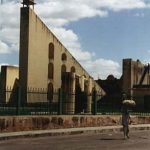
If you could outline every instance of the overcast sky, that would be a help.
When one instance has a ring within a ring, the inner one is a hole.
[[[49,28],[68,49],[81,64],[95,79],[99,78],[103,79],[107,77],[109,74],[113,74],[115,77],[120,78],[122,71],[122,58],[132,58],[135,60],[140,59],[144,63],[150,62],[150,0],[35,0],[36,4],[35,11],[45,23]],[[2,4],[0,6],[0,63],[1,65],[5,64],[18,65],[19,57],[19,36],[20,6],[21,8],[20,0],[1,0]]]

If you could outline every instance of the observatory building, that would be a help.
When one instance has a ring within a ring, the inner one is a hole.
[[[22,97],[21,99],[23,103],[30,103],[39,102],[54,101],[57,99],[53,93],[61,88],[65,93],[71,93],[70,97],[68,97],[68,105],[70,105],[65,107],[72,110],[70,111],[74,112],[74,107],[75,101],[80,101],[74,97],[78,89],[81,89],[81,92],[85,92],[89,95],[92,94],[92,91],[95,90],[99,93],[104,94],[104,92],[101,88],[88,73],[71,54],[59,40],[35,13],[33,9],[30,8],[30,5],[34,6],[34,1],[28,0],[23,0],[23,7],[21,8],[20,29],[20,45],[19,68],[19,80],[20,86],[22,90]],[[39,99],[33,100],[27,92],[28,88],[41,89],[48,89],[48,95],[43,99]],[[87,112],[91,112],[92,97],[89,97],[87,101],[88,105]]]

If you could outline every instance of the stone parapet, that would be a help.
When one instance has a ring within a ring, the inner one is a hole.
[[[23,131],[40,130],[59,129],[66,128],[70,128],[89,127],[97,127],[110,126],[114,126],[121,125],[121,116],[117,115],[113,116],[99,115],[94,116],[92,115],[78,115],[80,116],[74,115],[64,115],[60,116],[8,116],[0,117],[0,132],[10,132]],[[132,116],[132,124],[150,124],[150,117],[144,117]]]

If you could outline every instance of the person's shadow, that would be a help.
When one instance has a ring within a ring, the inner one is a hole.
[[[107,141],[120,140],[124,140],[124,138],[101,138],[97,140]]]

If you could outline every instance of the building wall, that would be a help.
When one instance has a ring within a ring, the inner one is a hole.
[[[15,80],[19,78],[19,68],[14,66],[1,66],[1,93],[2,91],[1,98],[1,102],[9,102],[9,99],[10,97],[12,89],[13,91]],[[7,92],[4,91],[11,91],[9,92],[5,93]]]
[[[150,96],[150,88],[134,88],[133,91],[133,96],[136,102],[136,106],[137,105],[136,107],[138,107],[141,109],[145,109],[145,111],[147,107],[148,108],[150,109],[150,101],[149,103]]]
[[[75,74],[79,76],[80,80],[80,84],[82,76],[84,76],[86,81],[91,79],[91,90],[94,86],[99,91],[104,92],[99,86],[90,76],[77,61],[70,53],[62,44],[57,38],[47,27],[34,12],[32,9],[28,8],[21,8],[21,23],[20,28],[21,26],[20,35],[20,70],[19,74],[20,82],[21,86],[25,88],[29,87],[30,88],[42,88],[47,89],[49,83],[52,83],[54,90],[56,90],[61,87],[61,69],[62,65],[66,65],[66,72],[71,72],[71,67],[74,66],[75,68]],[[54,46],[54,58],[50,59],[49,56],[49,45],[51,42]],[[48,78],[48,67],[49,63],[53,64],[53,78]],[[67,58],[67,60],[66,61],[62,61],[62,54],[66,54]]]
[[[11,66],[7,66],[7,69],[6,80],[7,78],[6,83],[7,88],[8,87],[12,87],[13,88],[15,80],[18,79],[19,73],[19,68],[17,67]]]
[[[123,59],[123,92],[127,94],[128,95],[132,95],[132,91],[133,85],[139,85],[145,68],[144,69],[144,64],[142,64],[139,60],[135,61],[131,59]],[[146,85],[150,84],[149,80],[150,76],[149,77],[148,71],[145,75],[144,79],[143,80],[142,85]]]
[[[123,62],[123,91],[127,96],[131,98],[131,97],[135,100],[136,104],[136,109],[139,110],[143,110],[150,109],[150,101],[149,103],[150,95],[150,77],[148,69],[145,73],[145,67],[148,67],[148,65],[146,66],[139,61],[140,60],[134,61],[131,59],[124,59]]]

